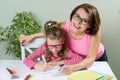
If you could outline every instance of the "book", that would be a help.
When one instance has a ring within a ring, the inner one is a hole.
[[[106,75],[105,73],[105,75],[97,79],[98,80],[111,80],[113,77],[110,75]]]
[[[88,70],[83,70],[85,71],[78,71],[74,73],[67,77],[67,80],[108,80],[112,79],[112,76],[103,74],[101,73],[96,72]]]

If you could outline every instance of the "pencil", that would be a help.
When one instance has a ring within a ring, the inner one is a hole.
[[[44,55],[42,55],[42,59],[45,64],[47,64],[46,60]]]

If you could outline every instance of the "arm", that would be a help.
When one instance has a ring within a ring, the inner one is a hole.
[[[48,70],[50,66],[47,64],[41,64],[36,62],[35,59],[36,59],[41,56],[43,55],[44,51],[44,46],[41,46],[41,47],[34,51],[34,52],[24,59],[24,64],[30,68],[30,69],[34,69],[32,68],[42,71],[47,71]]]
[[[37,49],[32,53],[24,59],[24,64],[30,68],[30,69],[34,68],[37,69],[39,68],[35,66],[39,64],[35,61],[37,58],[42,56],[44,52],[44,46],[43,45]],[[39,65],[40,67],[40,64]]]
[[[61,28],[65,28],[64,27],[66,23],[66,21],[63,21],[58,23]]]
[[[24,45],[29,42],[33,40],[34,38],[43,37],[45,36],[44,31],[39,33],[28,35],[21,34],[19,37],[19,40],[21,45]]]
[[[89,49],[87,57],[81,62],[77,64],[69,66],[67,65],[62,67],[61,70],[62,71],[66,74],[69,74],[73,72],[74,71],[85,68],[90,67],[94,62],[96,58],[97,53],[99,48],[101,35],[101,28],[100,28],[96,35],[92,36],[91,36]]]
[[[76,68],[74,69],[76,70],[89,67],[93,64],[96,58],[97,53],[99,48],[101,35],[101,28],[100,28],[96,35],[92,36],[91,36],[89,49],[87,57],[80,63],[75,65]],[[79,67],[80,68],[77,67],[78,65]]]
[[[23,45],[24,45],[29,42],[33,40],[35,38],[42,37],[46,36],[45,35],[43,30],[42,32],[34,34],[28,35],[21,34],[19,37],[20,44]],[[64,28],[66,22],[64,21],[62,22],[60,22],[58,23],[61,28]]]
[[[48,63],[53,66],[57,65],[66,64],[64,65],[69,65],[76,64],[82,61],[83,59],[83,58],[72,51],[68,49],[66,52],[66,59],[61,61],[52,61]]]
[[[83,59],[83,57],[82,57],[70,50],[69,50],[66,55],[67,57],[68,58],[64,60],[64,64],[69,65],[80,63]]]

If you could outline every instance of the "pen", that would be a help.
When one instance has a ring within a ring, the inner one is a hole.
[[[78,71],[83,70],[87,70],[87,68],[81,68],[83,69],[79,69]]]
[[[63,64],[58,65],[61,67],[65,65]],[[60,70],[61,69],[57,70],[60,71]]]
[[[45,64],[47,64],[46,60],[44,55],[42,55],[42,59]]]
[[[63,64],[58,65],[61,67],[65,65]]]

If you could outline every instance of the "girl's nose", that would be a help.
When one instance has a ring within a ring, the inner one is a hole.
[[[53,47],[53,51],[56,51],[56,47]]]

